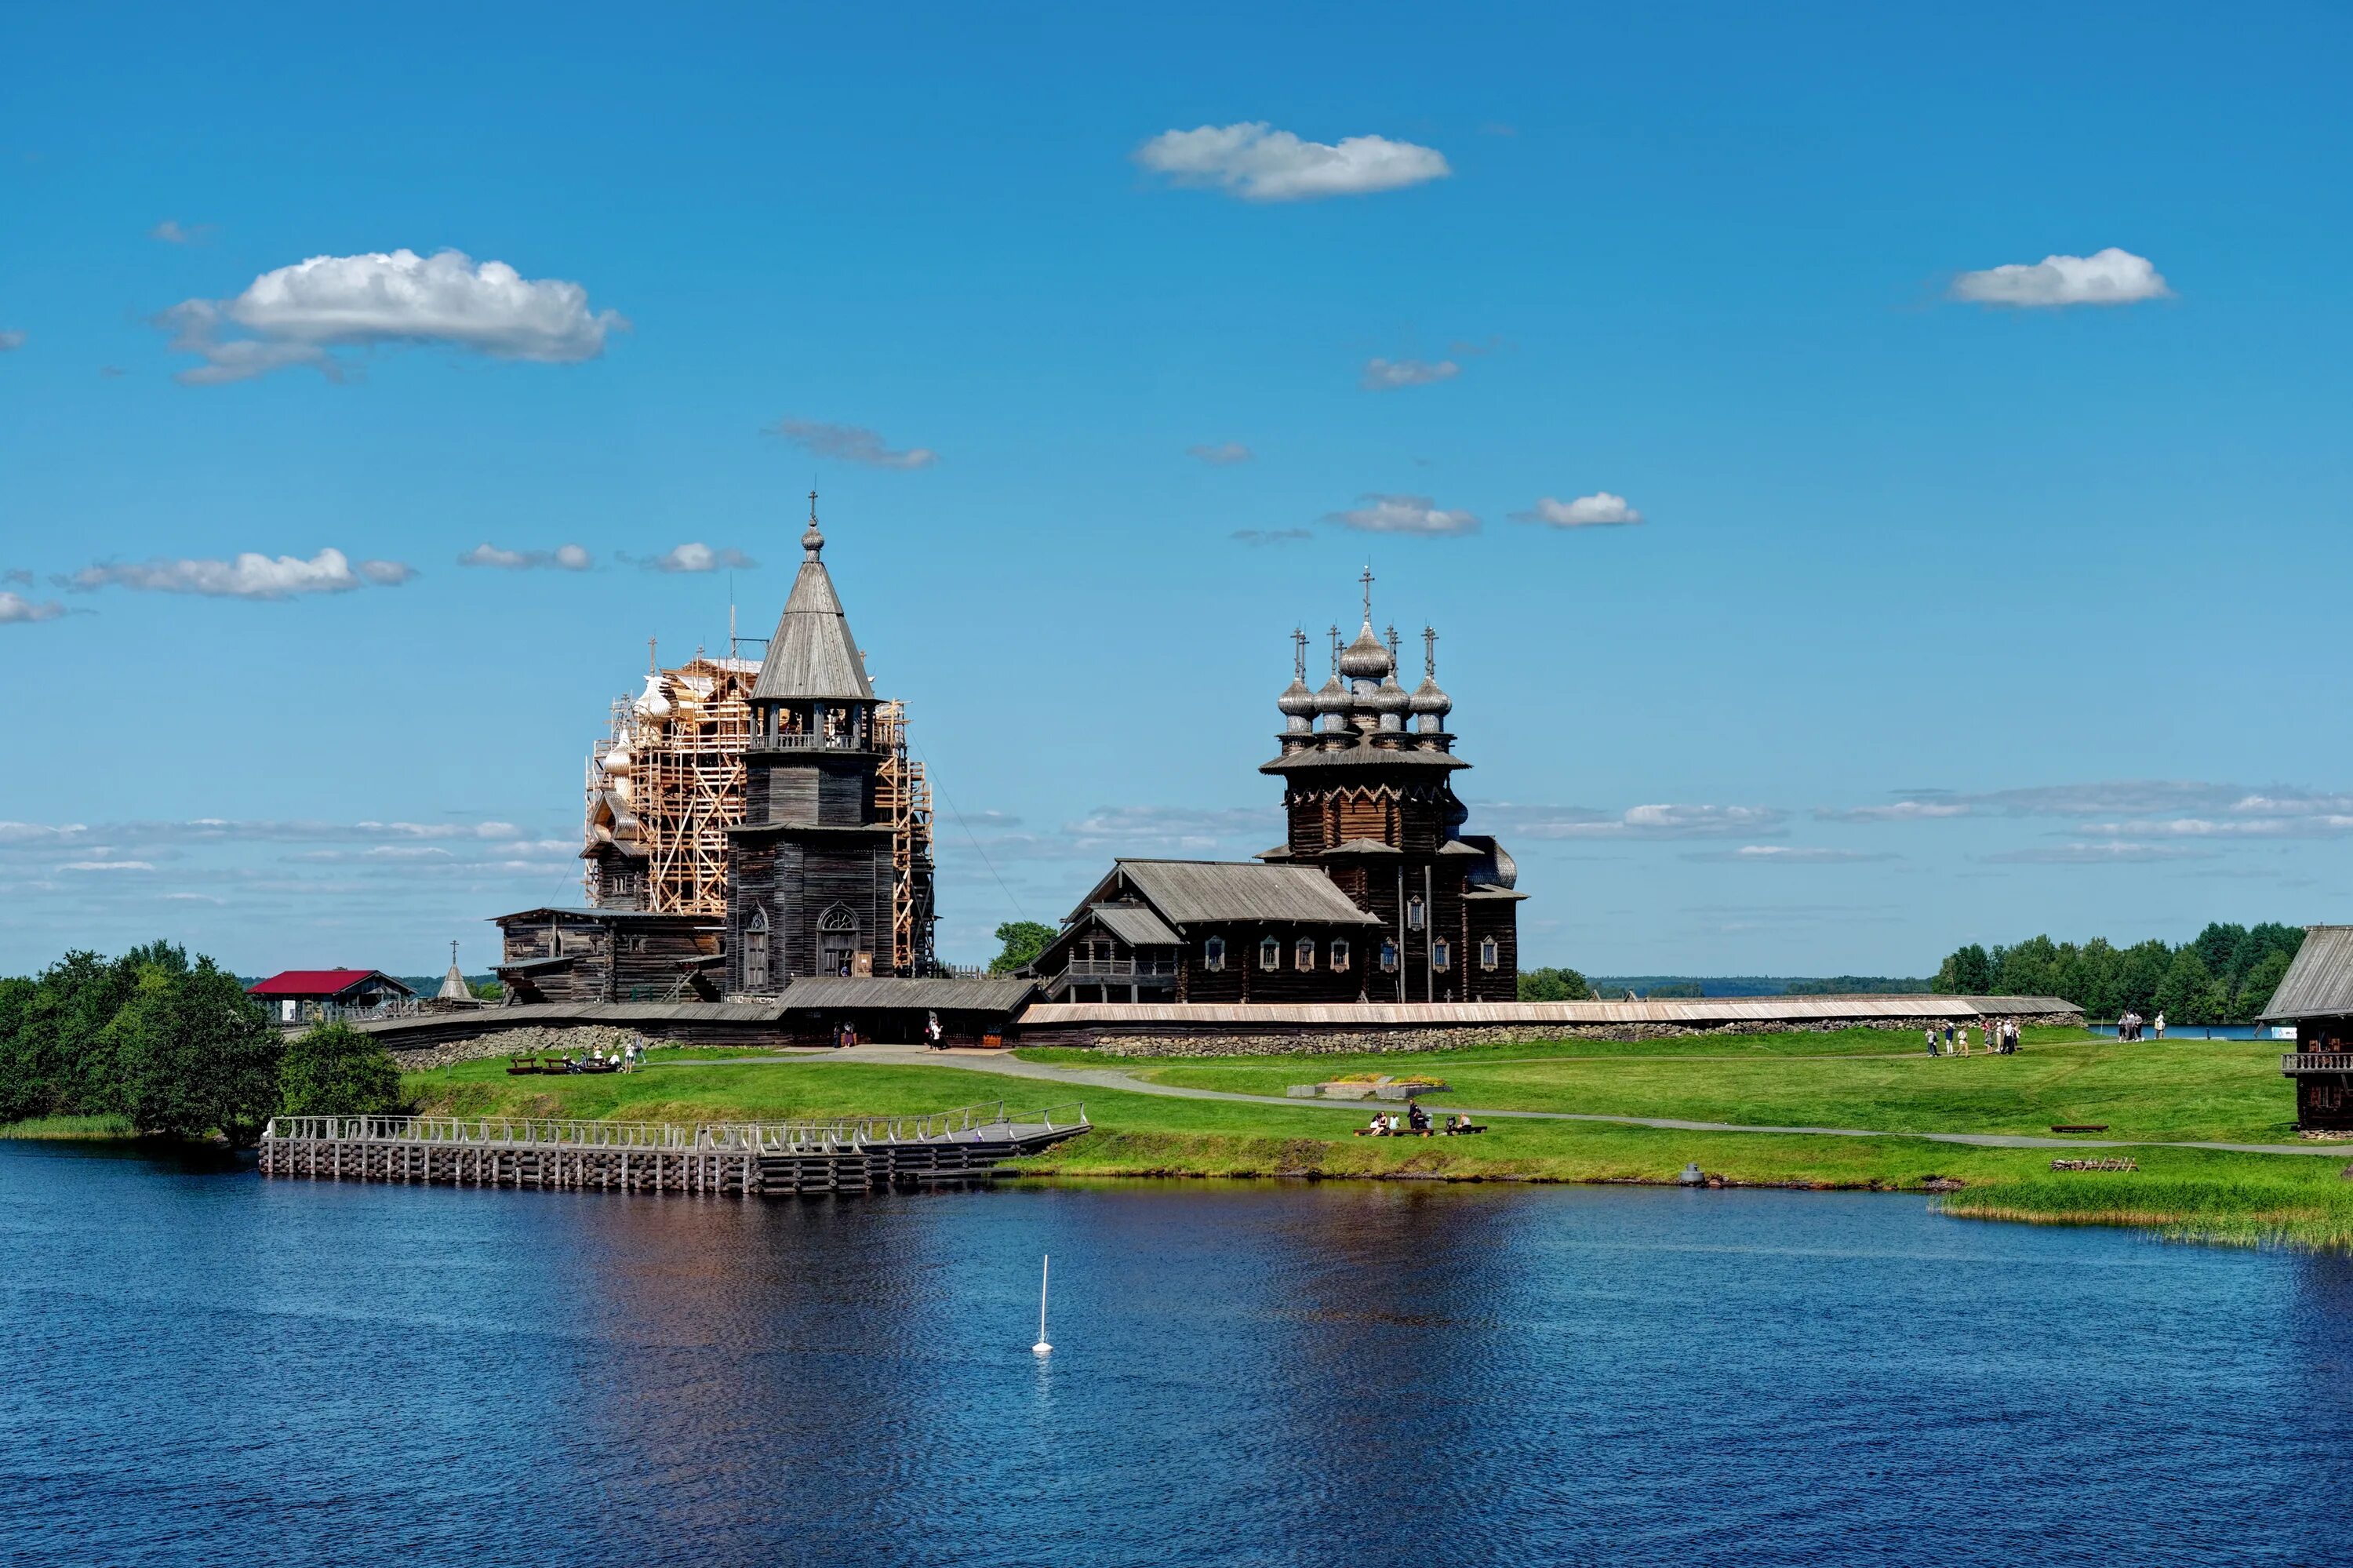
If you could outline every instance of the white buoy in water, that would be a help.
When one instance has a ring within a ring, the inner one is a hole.
[[[1052,1348],[1047,1340],[1047,1292],[1050,1275],[1050,1256],[1047,1255],[1041,1258],[1041,1284],[1039,1341],[1032,1346],[1033,1354],[1042,1357],[1051,1354]]]

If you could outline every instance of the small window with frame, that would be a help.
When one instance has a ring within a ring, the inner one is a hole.
[[[1313,970],[1315,967],[1315,943],[1312,938],[1302,937],[1294,943],[1294,969],[1303,971]]]
[[[1415,895],[1409,899],[1407,909],[1407,923],[1409,930],[1420,931],[1426,927],[1426,911],[1424,902],[1420,895]]]
[[[1493,935],[1482,938],[1479,947],[1479,964],[1483,970],[1493,970],[1499,968],[1500,959],[1500,944]]]
[[[1398,967],[1398,949],[1395,940],[1385,938],[1379,947],[1379,966],[1384,972],[1395,972]]]
[[[1263,970],[1277,970],[1280,967],[1282,948],[1279,939],[1271,935],[1262,938],[1259,951],[1260,967]]]
[[[1441,938],[1435,940],[1431,947],[1431,962],[1433,969],[1442,971],[1449,969],[1451,965],[1451,946],[1447,939]]]
[[[1226,940],[1220,936],[1211,936],[1205,940],[1203,951],[1203,961],[1205,969],[1210,971],[1222,971],[1226,966]]]
[[[1334,971],[1344,971],[1350,966],[1350,944],[1345,938],[1334,938],[1330,944],[1329,965]]]

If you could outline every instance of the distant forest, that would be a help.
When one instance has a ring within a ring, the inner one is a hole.
[[[1925,978],[1845,975],[1833,977],[1785,977],[1595,976],[1590,984],[1607,999],[1620,1000],[1629,990],[1646,999],[1684,999],[1796,995],[1922,994],[1930,991],[1930,982]]]
[[[2000,994],[2059,996],[2081,1005],[2089,1018],[2110,1019],[2130,1011],[2148,1018],[2162,1011],[2171,1022],[2206,1024],[2252,1022],[2266,1007],[2303,938],[2303,928],[2273,922],[2248,927],[2213,922],[2191,941],[2176,947],[2153,939],[2120,948],[2099,938],[2081,944],[2055,942],[2042,935],[2009,947],[1966,946],[1946,958],[1931,987],[1937,993],[1966,995]]]

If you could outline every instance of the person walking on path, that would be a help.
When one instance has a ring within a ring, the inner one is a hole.
[[[2153,1022],[2154,1039],[2161,1041],[2165,1038],[2166,1027],[2166,1018],[2161,1009],[2157,1014]]]
[[[1932,1024],[1924,1029],[1927,1053],[1932,1059],[1939,1055],[1936,1027]]]

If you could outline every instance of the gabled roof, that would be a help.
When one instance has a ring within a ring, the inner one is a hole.
[[[2284,978],[2261,1016],[2264,1021],[2353,1014],[2353,927],[2342,926],[2311,926]]]
[[[248,995],[292,997],[335,997],[352,990],[372,979],[379,980],[404,995],[414,995],[406,983],[375,969],[335,969],[317,970],[287,970],[249,986]]]
[[[819,557],[823,541],[813,524],[804,542],[807,554],[769,644],[753,694],[754,700],[824,699],[872,700],[874,694],[828,570]]]
[[[1101,904],[1093,906],[1092,913],[1097,922],[1113,937],[1132,946],[1180,946],[1183,938],[1147,906],[1131,904]]]
[[[1360,926],[1377,925],[1376,918],[1356,906],[1322,871],[1309,866],[1238,863],[1120,859],[1114,868],[1168,922],[1178,927],[1229,921],[1261,921]]]

